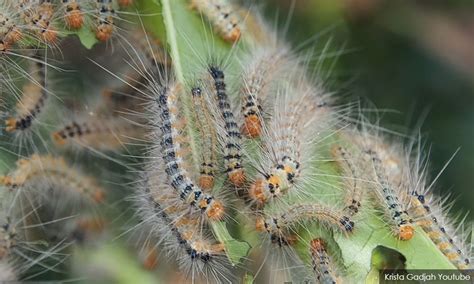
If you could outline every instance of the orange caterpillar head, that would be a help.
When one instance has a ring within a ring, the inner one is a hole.
[[[256,114],[252,114],[245,117],[244,123],[241,128],[241,130],[242,134],[248,137],[253,138],[259,137],[261,133],[262,129],[262,125],[260,119]]]
[[[219,201],[215,200],[212,200],[207,209],[207,217],[212,220],[221,220],[223,217],[225,211],[224,208],[223,204]],[[207,201],[203,199],[201,202],[206,202],[207,204]],[[200,208],[204,208],[206,207],[202,207]]]
[[[311,249],[317,251],[325,250],[326,245],[323,239],[318,238],[316,239],[311,240],[310,245]]]
[[[42,39],[47,43],[52,43],[56,42],[57,38],[57,31],[49,29],[46,29],[42,31],[41,34]]]
[[[125,7],[129,6],[133,4],[133,0],[119,0],[118,2],[121,7]]]
[[[101,24],[97,27],[95,35],[98,40],[104,42],[110,39],[114,30],[113,25],[104,23],[102,24]]]
[[[78,3],[74,2],[74,3],[69,4],[66,9],[66,14],[65,19],[66,25],[70,28],[75,29],[79,29],[83,26],[84,20],[84,15],[82,11],[81,11]]]
[[[399,239],[405,241],[410,240],[414,235],[414,227],[410,224],[406,225],[401,225],[399,229]]]
[[[233,43],[237,42],[240,39],[241,35],[241,30],[237,27],[233,27],[228,33],[223,36],[225,40],[230,42]]]
[[[210,175],[207,175],[203,174],[201,175],[200,175],[198,183],[201,188],[205,190],[209,190],[213,188],[214,184],[214,177]]]
[[[244,184],[246,179],[244,170],[240,168],[241,169],[237,169],[229,173],[229,179],[232,184],[237,187],[242,187]]]
[[[4,40],[6,46],[8,47],[14,44],[20,40],[23,36],[23,35],[19,29],[15,27],[9,33],[5,35]],[[2,51],[2,49],[0,46],[0,51]]]
[[[257,179],[250,187],[249,192],[249,196],[254,200],[261,204],[263,204],[265,203],[267,199],[264,193],[264,186],[266,182],[264,179]]]

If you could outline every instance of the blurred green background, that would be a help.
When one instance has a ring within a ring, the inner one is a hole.
[[[389,110],[382,115],[382,125],[397,130],[412,130],[419,125],[427,147],[431,147],[431,176],[435,177],[456,150],[461,149],[440,177],[434,190],[444,196],[450,193],[456,201],[453,212],[463,213],[474,210],[474,4],[473,0],[392,1],[387,0],[267,0],[261,1],[270,18],[277,16],[279,25],[283,26],[294,4],[294,10],[287,35],[293,43],[300,43],[312,36],[320,36],[320,44],[332,39],[332,50],[346,50],[338,59],[333,78],[333,89],[352,100],[359,97],[372,102],[378,109]],[[474,221],[474,212],[469,212],[468,218]]]

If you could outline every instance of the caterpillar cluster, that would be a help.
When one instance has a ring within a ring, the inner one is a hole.
[[[187,58],[178,53],[195,52],[194,45],[180,30],[167,39],[154,37],[156,30],[140,18],[141,29],[121,34],[118,49],[106,54],[100,50],[84,51],[93,66],[114,76],[114,81],[101,78],[87,82],[79,76],[73,77],[80,86],[94,85],[81,93],[48,83],[51,77],[66,74],[59,69],[49,75],[49,53],[64,34],[91,31],[98,41],[108,42],[117,31],[118,8],[133,5],[131,0],[23,0],[0,3],[0,58],[3,68],[11,67],[10,55],[20,55],[22,48],[31,47],[35,52],[21,55],[30,58],[31,71],[24,72],[25,82],[11,84],[3,73],[0,82],[10,84],[6,94],[16,100],[16,108],[7,111],[3,123],[7,136],[33,129],[48,136],[38,135],[27,148],[28,157],[16,152],[18,162],[0,176],[0,185],[8,198],[1,197],[0,230],[0,281],[35,279],[32,266],[63,262],[56,254],[70,252],[61,243],[73,243],[83,247],[126,246],[147,271],[157,272],[158,281],[166,281],[163,271],[176,266],[182,282],[235,283],[244,271],[256,271],[257,282],[263,270],[277,277],[294,268],[290,263],[304,263],[305,276],[319,283],[338,283],[355,272],[339,255],[351,260],[357,249],[372,250],[376,242],[369,238],[363,248],[356,243],[350,252],[341,251],[355,239],[362,239],[369,229],[388,234],[379,245],[415,246],[426,235],[450,264],[461,270],[472,269],[471,249],[466,238],[457,234],[454,223],[446,216],[446,200],[431,193],[432,184],[428,184],[427,167],[420,150],[414,151],[398,138],[391,139],[375,125],[364,120],[365,113],[341,106],[319,71],[312,73],[310,66],[311,56],[301,55],[276,34],[259,13],[226,0],[191,0],[183,13],[209,24],[229,52],[228,59],[210,58],[189,74],[181,69]],[[29,234],[52,246],[19,268],[16,261]],[[56,94],[65,114],[59,121],[43,120],[51,111],[51,95]],[[164,11],[171,2],[163,1],[163,13],[151,14],[145,17],[163,17],[166,29],[174,19]],[[97,218],[96,211],[109,213],[114,221]],[[0,145],[1,151],[14,152],[8,142]],[[263,256],[267,252],[276,255],[276,263]],[[382,220],[382,226],[371,228],[372,220]],[[90,167],[87,175],[75,164]],[[106,196],[106,185],[117,189]],[[184,42],[190,46],[175,48]]]
[[[99,41],[106,41],[110,39],[116,29],[115,25],[118,18],[116,10],[120,7],[125,7],[133,4],[132,0],[124,1],[106,0],[47,0],[43,1],[35,0],[23,0],[19,1],[7,0],[0,3],[0,53],[7,54],[13,49],[29,46],[41,47],[41,44],[48,45],[55,45],[59,37],[63,37],[66,34],[65,29],[79,30],[86,25],[92,30]]]

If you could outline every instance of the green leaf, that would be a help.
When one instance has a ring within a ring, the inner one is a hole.
[[[95,33],[89,28],[85,26],[82,27],[82,28],[77,31],[77,33],[76,33],[80,40],[83,46],[87,48],[87,49],[91,49],[98,41],[96,38]]]
[[[236,241],[229,233],[225,222],[213,222],[211,226],[218,240],[224,244],[228,259],[230,260],[233,265],[240,263],[240,258],[247,256],[250,249],[250,245],[246,242]]]

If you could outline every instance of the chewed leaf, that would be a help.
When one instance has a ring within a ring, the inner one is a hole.
[[[77,35],[79,38],[84,47],[88,48],[86,49],[91,49],[98,41],[94,33],[91,29],[84,27],[77,32]]]
[[[229,233],[227,228],[225,222],[212,222],[212,228],[217,238],[220,242],[224,243],[227,256],[231,263],[235,265],[239,263],[241,258],[246,257],[250,249],[250,245],[246,242],[239,241],[234,239]]]

